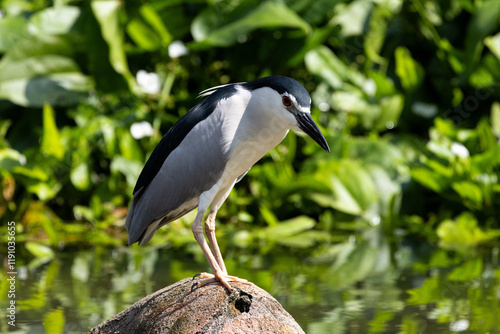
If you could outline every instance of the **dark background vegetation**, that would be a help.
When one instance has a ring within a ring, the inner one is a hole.
[[[30,271],[48,264],[62,253],[93,247],[122,247],[128,240],[123,224],[137,175],[164,132],[196,103],[198,93],[206,88],[230,82],[248,81],[267,75],[287,75],[300,81],[312,95],[313,114],[333,151],[329,155],[307,137],[291,134],[249,172],[233,191],[218,214],[217,227],[222,250],[238,269],[270,254],[291,252],[307,262],[306,271],[319,264],[325,270],[314,275],[337,286],[361,281],[373,273],[393,269],[415,271],[429,278],[406,292],[406,302],[416,305],[442,301],[443,296],[432,299],[433,292],[442,291],[444,282],[490,282],[489,290],[470,291],[463,296],[472,330],[494,330],[493,316],[480,323],[471,319],[481,298],[498,289],[492,304],[498,309],[500,175],[500,2],[463,0],[364,1],[302,0],[268,1],[44,1],[0,0],[0,217],[3,230],[9,221],[16,221],[18,265],[30,263]],[[189,230],[193,217],[188,216],[157,232],[150,245],[199,258],[201,254]],[[132,124],[145,121],[152,125],[152,134],[136,140],[130,131]],[[419,333],[419,321],[403,318],[397,321],[403,332]],[[40,307],[39,311],[49,323],[62,317],[62,310]],[[147,71],[154,88],[146,85],[137,72]],[[180,40],[189,53],[173,55]],[[456,318],[452,312],[440,318],[442,323],[452,323]],[[311,328],[329,328],[326,321]]]

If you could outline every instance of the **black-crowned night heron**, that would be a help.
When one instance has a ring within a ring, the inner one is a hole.
[[[231,291],[229,282],[248,282],[228,274],[215,235],[215,217],[218,210],[229,194],[236,182],[240,181],[252,166],[268,152],[282,141],[290,129],[302,131],[309,135],[324,149],[329,152],[329,147],[324,137],[311,117],[310,112],[311,99],[305,88],[294,79],[280,76],[270,76],[250,82],[224,85],[205,90],[199,95],[205,98],[180,119],[164,136],[151,155],[139,177],[133,193],[133,198],[125,223],[129,236],[129,246],[137,242],[142,246],[151,239],[157,229],[177,219],[198,207],[198,211],[192,226],[193,233],[211,267],[213,274],[202,273],[199,286],[218,281]],[[205,232],[209,245],[205,240],[202,223],[204,215],[210,205],[211,209],[205,222]]]

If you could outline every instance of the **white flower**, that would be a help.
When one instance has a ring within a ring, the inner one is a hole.
[[[137,73],[136,78],[139,85],[143,92],[147,93],[148,94],[155,94],[159,92],[161,87],[160,82],[160,80],[157,74],[153,72],[149,73],[143,70],[139,70]]]
[[[324,112],[326,112],[330,109],[330,105],[329,104],[325,102],[321,102],[319,105],[319,109]]]
[[[430,118],[434,117],[437,113],[439,108],[435,105],[422,102],[416,102],[412,104],[411,108],[413,113],[414,113],[425,118]]]
[[[468,150],[465,146],[460,143],[456,142],[453,142],[450,149],[452,154],[461,158],[468,158],[470,155]]]
[[[372,96],[375,94],[377,89],[375,81],[371,79],[368,79],[364,81],[362,85],[362,89],[367,95]]]
[[[153,129],[150,123],[146,121],[141,121],[143,122],[137,122],[132,124],[130,128],[131,135],[136,139],[140,139],[145,137],[149,137],[153,135]]]
[[[20,280],[27,280],[28,276],[28,270],[27,266],[20,266],[16,269],[18,269],[18,276]]]
[[[188,54],[188,50],[187,48],[182,41],[173,41],[168,47],[168,53],[170,58],[178,58],[180,57]]]
[[[20,154],[18,159],[20,164],[23,166],[26,165],[27,160],[25,155],[21,154]]]
[[[456,321],[450,323],[449,327],[451,331],[456,332],[461,332],[466,330],[469,328],[469,324],[470,324],[469,320],[463,319]]]

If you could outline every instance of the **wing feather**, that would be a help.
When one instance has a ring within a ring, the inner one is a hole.
[[[217,104],[220,100],[232,96],[236,90],[233,86],[227,86],[208,97],[192,109],[171,128],[163,137],[160,143],[153,152],[140,175],[134,190],[134,196],[127,217],[125,225],[129,235],[129,244],[141,241],[148,226],[155,221],[162,219],[157,226],[160,227],[194,209],[197,205],[197,200],[201,193],[211,188],[221,176],[228,158],[228,152],[224,152],[221,140],[223,140],[222,125],[224,116]]]

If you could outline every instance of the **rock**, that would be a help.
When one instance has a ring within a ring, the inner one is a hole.
[[[143,334],[152,333],[223,333],[227,334],[260,333],[304,333],[297,323],[271,295],[259,287],[240,284],[231,284],[232,290],[231,294],[222,286],[218,284],[211,284],[201,287],[192,287],[199,279],[186,278],[174,284],[164,288],[144,298],[105,322],[91,329],[88,333],[139,333]]]

